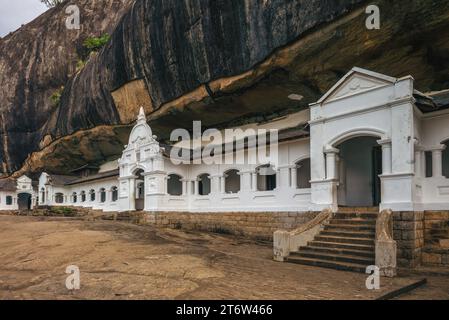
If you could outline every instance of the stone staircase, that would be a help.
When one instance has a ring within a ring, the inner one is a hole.
[[[376,220],[379,212],[377,208],[345,208],[339,210],[319,234],[304,247],[300,247],[298,251],[291,253],[287,260],[291,263],[330,268],[340,270],[366,273],[366,267],[375,264],[375,246]]]

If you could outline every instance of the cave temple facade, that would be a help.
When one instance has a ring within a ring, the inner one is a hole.
[[[25,176],[18,179],[15,184],[4,183],[0,187],[0,210],[30,209],[36,206],[81,206],[105,211],[222,212],[313,212],[329,208],[335,212],[340,207],[376,207],[400,211],[449,210],[449,109],[439,106],[432,95],[426,95],[414,90],[414,79],[410,76],[398,79],[355,67],[318,101],[305,110],[265,124],[255,124],[250,128],[273,128],[279,131],[278,162],[235,165],[213,164],[173,164],[166,148],[160,145],[148,124],[142,109],[121,158],[97,168],[87,165],[65,176],[42,173],[37,186],[33,186],[31,180]]]

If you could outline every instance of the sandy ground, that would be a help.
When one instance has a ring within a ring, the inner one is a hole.
[[[374,299],[388,292],[417,280],[417,276],[404,278],[382,279],[381,291],[368,291],[365,286],[366,275],[274,262],[270,245],[228,236],[176,230],[158,229],[148,226],[138,226],[124,223],[103,221],[91,222],[70,219],[0,216],[0,299]],[[449,277],[431,277],[429,285],[405,296],[404,299],[449,299]],[[81,275],[81,290],[69,291],[64,284],[68,275],[64,272],[69,265],[78,265]]]

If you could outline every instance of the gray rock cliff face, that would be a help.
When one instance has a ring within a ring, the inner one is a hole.
[[[82,43],[88,36],[98,36],[106,32],[112,33],[123,14],[127,12],[132,0],[81,0],[70,1],[49,10],[35,20],[0,40],[0,172],[11,172],[19,168],[30,152],[38,150],[43,131],[50,115],[55,109],[50,97],[75,74],[76,65],[83,48]],[[81,11],[81,30],[69,30],[64,26],[67,16],[65,12],[66,5],[76,3]]]
[[[0,41],[0,80],[8,84],[0,89],[0,160],[3,172],[11,173],[24,164],[19,173],[47,170],[63,173],[87,162],[97,164],[120,155],[139,106],[144,104],[153,131],[164,139],[172,128],[182,127],[191,128],[191,120],[202,120],[205,126],[221,126],[254,120],[261,121],[305,108],[355,65],[395,76],[413,75],[421,91],[439,90],[449,87],[449,2],[441,0],[429,1],[378,1],[382,15],[382,30],[368,31],[365,27],[365,0],[136,0],[117,5],[115,1],[80,1],[86,13],[83,36],[97,29],[110,31],[112,40],[77,73],[74,69],[74,55],[67,52],[80,46],[81,35],[64,40],[64,45],[59,45],[61,24],[51,22],[63,13],[63,8],[55,8],[31,24]],[[66,86],[58,106],[48,103],[49,95],[62,85]],[[305,98],[300,102],[288,100],[288,94],[301,94]]]

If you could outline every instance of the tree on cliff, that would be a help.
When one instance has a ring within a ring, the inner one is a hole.
[[[67,0],[39,0],[43,3],[48,7],[53,7],[57,5],[66,1]]]

